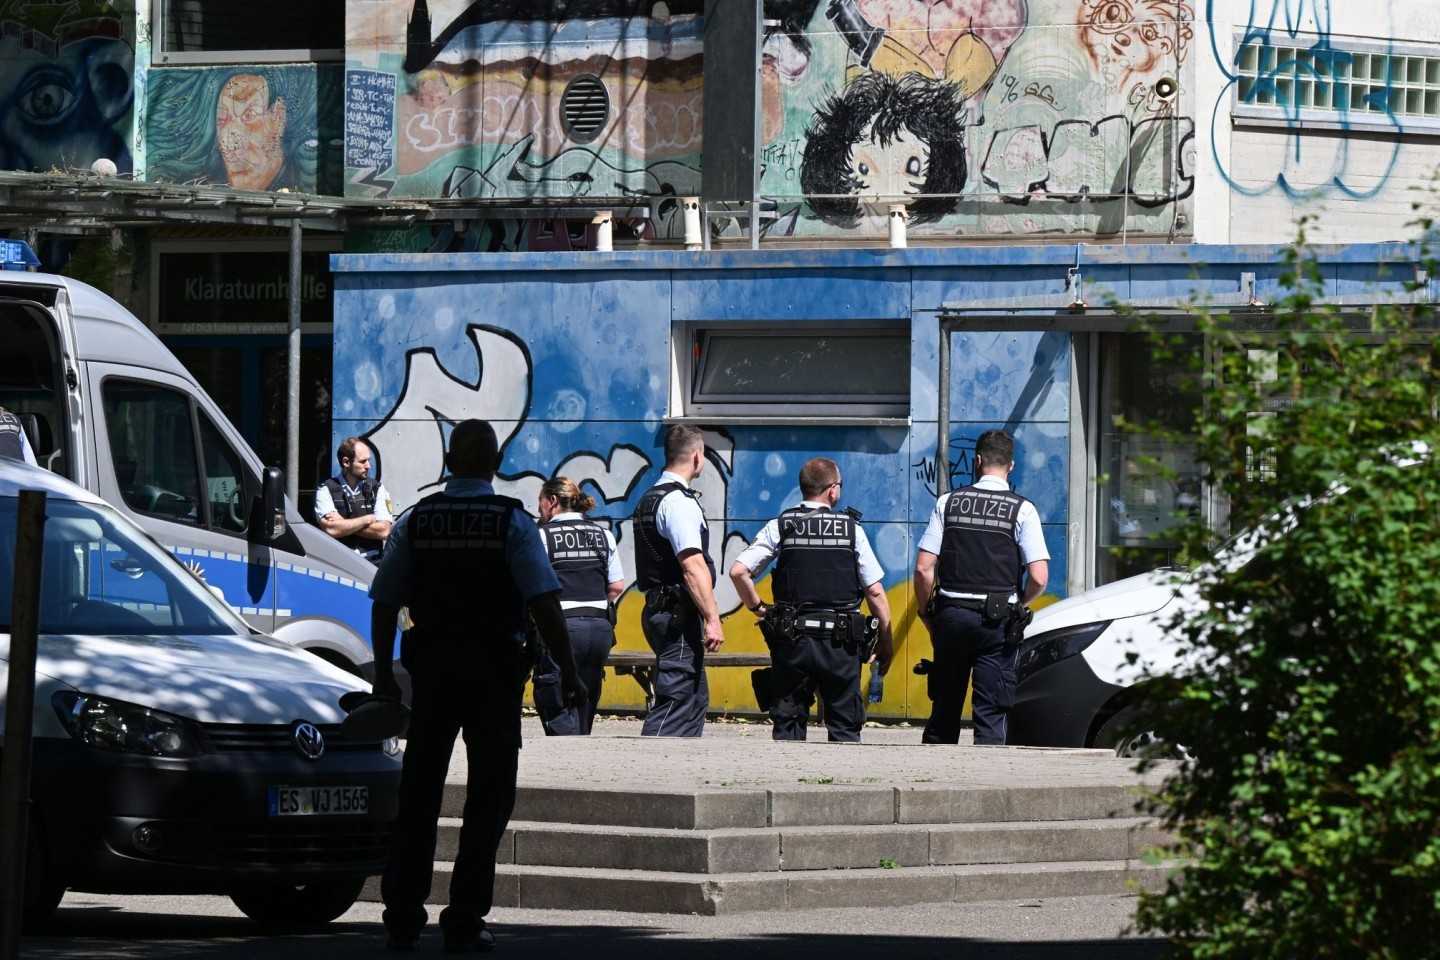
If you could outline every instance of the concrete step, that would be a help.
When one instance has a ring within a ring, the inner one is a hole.
[[[577,825],[513,821],[501,844],[498,862],[530,866],[569,867],[706,874],[869,868],[884,861],[906,866],[1139,859],[1144,848],[1161,843],[1165,836],[1151,821],[1140,818],[972,824],[794,827],[683,831],[648,828]],[[453,861],[459,820],[442,820],[437,859]]]
[[[894,906],[928,903],[1124,894],[1141,887],[1154,890],[1162,887],[1168,867],[1123,860],[822,870],[743,872],[710,875],[590,868],[502,864],[497,873],[495,905],[507,907],[712,915],[759,911],[803,910],[830,907]],[[429,903],[440,904],[447,902],[451,864],[441,862],[437,867]],[[378,901],[379,878],[371,878],[362,898]]]
[[[513,819],[523,821],[690,830],[841,825],[921,824],[1100,819],[1133,816],[1138,795],[1131,785],[1101,784],[966,787],[947,784],[906,783],[902,784],[797,784],[792,786],[691,788],[670,790],[647,788],[642,796],[632,787],[520,786]],[[447,784],[442,814],[458,818],[463,810],[464,785]]]

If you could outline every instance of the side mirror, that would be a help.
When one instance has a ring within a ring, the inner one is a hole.
[[[280,468],[271,466],[262,469],[261,511],[258,527],[258,538],[263,542],[272,543],[285,535],[288,529],[285,511],[285,487],[283,473]]]

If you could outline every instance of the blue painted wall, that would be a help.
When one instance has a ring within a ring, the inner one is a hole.
[[[375,447],[385,482],[399,504],[409,505],[441,482],[444,441],[453,422],[476,416],[495,422],[505,448],[499,488],[534,508],[540,483],[557,473],[574,477],[598,500],[592,516],[610,521],[633,577],[629,515],[664,466],[661,439],[670,407],[673,326],[685,322],[905,321],[912,331],[909,425],[718,426],[708,430],[711,461],[698,483],[709,522],[730,651],[765,649],[723,572],[765,521],[799,500],[796,473],[812,454],[835,458],[845,478],[845,504],[860,508],[879,557],[897,626],[897,662],[878,713],[921,718],[930,712],[921,681],[908,668],[929,652],[928,638],[915,621],[910,580],[917,540],[935,503],[937,469],[967,483],[974,438],[993,426],[1013,432],[1019,449],[1012,483],[1038,506],[1050,549],[1052,591],[1064,590],[1066,571],[1071,436],[1080,413],[1071,409],[1070,271],[1081,265],[1087,299],[1097,307],[1111,297],[1145,307],[1182,303],[1196,292],[1234,297],[1243,271],[1256,273],[1258,295],[1273,298],[1283,266],[1276,247],[1047,247],[574,254],[381,254],[335,256],[334,437],[367,436]],[[1046,316],[1053,328],[1042,332],[952,332],[949,463],[936,466],[940,316],[942,305],[992,306],[997,314],[1007,302],[1013,310]],[[1335,253],[1326,284],[1338,296],[1381,276],[1381,263],[1414,257],[1406,248],[1353,247]],[[753,711],[748,678],[740,670],[712,671],[712,707]],[[620,646],[644,650],[634,590],[621,602]],[[639,688],[626,681],[606,686],[605,704],[639,706]],[[1397,291],[1415,272],[1394,268],[1384,282]]]

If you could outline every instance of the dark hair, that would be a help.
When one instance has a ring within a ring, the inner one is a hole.
[[[541,496],[554,496],[562,507],[568,512],[572,511],[583,514],[594,508],[596,502],[593,497],[583,493],[574,481],[564,476],[557,476],[545,482],[541,489]]]
[[[806,461],[799,470],[798,480],[802,496],[809,500],[823,492],[840,479],[839,467],[833,460],[822,457],[815,457]]]
[[[989,465],[994,466],[1007,465],[1013,462],[1015,449],[1013,440],[1001,430],[988,430],[981,434],[976,443],[975,452]]]
[[[854,226],[860,219],[860,203],[854,196],[860,187],[851,170],[851,151],[870,128],[870,137],[888,147],[903,127],[928,145],[930,154],[921,195],[907,205],[912,223],[933,223],[952,211],[967,179],[960,89],[956,84],[909,72],[898,79],[888,74],[872,72],[862,75],[825,101],[806,131],[807,142],[801,163],[801,188],[814,214],[826,222],[839,226]]]
[[[684,424],[674,424],[666,431],[664,442],[664,449],[667,465],[673,465],[688,457],[704,442],[703,431],[696,427]]]
[[[345,461],[354,459],[356,446],[364,442],[357,437],[349,437],[341,442],[337,450],[337,459],[343,467]]]

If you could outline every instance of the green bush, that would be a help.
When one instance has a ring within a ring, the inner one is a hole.
[[[1408,958],[1440,956],[1440,482],[1437,393],[1440,353],[1432,307],[1386,306],[1351,314],[1319,305],[1322,277],[1301,242],[1290,261],[1284,301],[1271,308],[1278,333],[1261,343],[1243,334],[1244,318],[1199,310],[1201,329],[1213,347],[1196,425],[1201,474],[1229,510],[1229,530],[1256,530],[1259,549],[1248,563],[1235,564],[1203,519],[1188,523],[1184,539],[1208,613],[1171,626],[1186,666],[1149,683],[1143,709],[1187,755],[1154,798],[1155,809],[1177,840],[1176,855],[1191,857],[1162,891],[1140,897],[1136,927],[1166,934],[1182,955],[1197,957]]]

